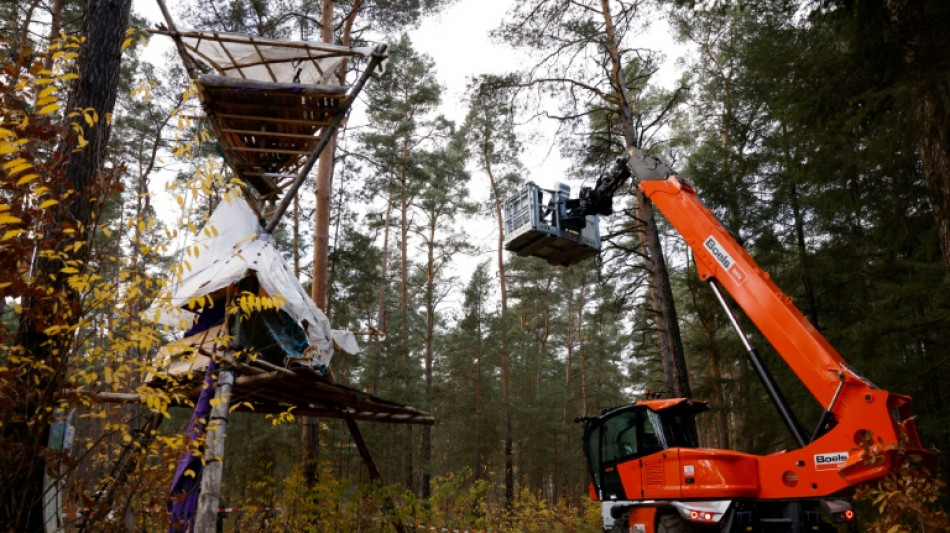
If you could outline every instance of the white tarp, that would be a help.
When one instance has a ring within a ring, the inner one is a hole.
[[[281,295],[285,302],[281,309],[293,317],[306,333],[313,354],[307,353],[320,364],[328,366],[332,355],[334,340],[341,349],[356,354],[358,348],[351,332],[331,330],[329,321],[304,290],[277,249],[272,236],[264,232],[258,222],[257,216],[243,198],[235,195],[227,196],[217,207],[204,227],[187,247],[180,282],[173,284],[170,299],[153,303],[150,313],[161,323],[175,327],[189,327],[191,322],[182,323],[181,319],[195,316],[183,308],[191,299],[204,296],[235,283],[252,273],[256,276],[262,288],[271,296]]]
[[[219,32],[203,32],[189,30],[182,32],[181,40],[192,56],[216,68],[222,76],[269,82],[311,85],[338,85],[335,69],[345,57],[356,55],[369,56],[372,52],[371,48],[351,48],[309,41],[292,41],[282,42],[263,40],[240,34]]]

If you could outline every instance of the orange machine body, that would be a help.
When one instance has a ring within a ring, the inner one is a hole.
[[[933,459],[923,448],[909,412],[910,398],[882,391],[852,370],[824,337],[816,330],[708,208],[697,199],[694,189],[674,174],[663,180],[641,180],[638,187],[673,225],[693,251],[701,279],[714,279],[728,292],[820,404],[834,415],[834,427],[802,448],[761,456],[726,450],[695,448],[673,448],[617,466],[628,496],[649,499],[695,499],[728,497],[766,499],[813,498],[843,493],[859,483],[883,477],[892,469],[892,455],[899,447],[919,455],[921,462]],[[656,412],[670,407],[675,400],[666,403],[642,402]],[[865,461],[867,452],[878,455],[875,461]]]
[[[784,294],[708,208],[697,199],[695,190],[659,160],[634,149],[601,175],[595,188],[585,190],[566,210],[566,224],[578,227],[588,214],[610,214],[613,195],[628,176],[633,176],[639,189],[682,236],[693,252],[699,276],[710,283],[746,347],[751,362],[799,447],[762,456],[730,450],[699,447],[693,417],[707,405],[685,398],[643,401],[606,410],[599,416],[581,418],[585,425],[583,442],[591,474],[590,492],[614,518],[626,519],[631,531],[656,532],[686,531],[684,521],[703,530],[714,528],[723,531],[830,531],[855,517],[850,504],[830,497],[846,494],[858,485],[883,478],[894,471],[897,453],[903,452],[910,461],[934,469],[934,456],[922,446],[910,410],[911,398],[883,391],[855,372]],[[806,434],[721,292],[727,292],[824,410],[815,430]]]

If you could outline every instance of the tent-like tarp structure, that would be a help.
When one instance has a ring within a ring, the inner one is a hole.
[[[209,336],[207,332],[219,326],[220,321],[214,321],[197,330],[193,327],[200,313],[212,314],[223,310],[223,291],[250,277],[254,278],[265,295],[283,300],[280,310],[287,315],[305,336],[307,345],[301,350],[285,350],[287,356],[301,358],[300,362],[316,368],[327,368],[333,353],[334,344],[351,353],[359,351],[352,333],[332,330],[326,316],[313,302],[295,277],[277,248],[272,236],[264,232],[255,213],[242,197],[227,196],[215,210],[205,226],[186,248],[186,256],[176,270],[182,272],[181,279],[174,283],[169,297],[153,304],[152,312],[162,324],[192,330],[188,337],[201,337],[203,344]],[[293,337],[295,329],[288,332],[287,337]],[[222,333],[213,333],[210,338],[218,337]],[[197,306],[188,305],[195,302],[202,302]],[[191,366],[188,370],[200,370]]]

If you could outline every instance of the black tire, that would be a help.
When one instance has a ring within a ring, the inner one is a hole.
[[[657,522],[656,533],[687,533],[691,531],[686,522],[682,517],[677,514],[673,514],[667,513],[660,516]]]

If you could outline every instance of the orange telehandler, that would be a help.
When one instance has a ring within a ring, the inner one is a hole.
[[[891,472],[899,449],[913,462],[933,470],[933,455],[922,447],[910,412],[911,398],[883,391],[855,372],[791,302],[708,208],[698,200],[694,189],[660,160],[634,148],[600,176],[594,188],[583,188],[578,199],[570,199],[562,187],[547,205],[540,204],[540,190],[535,187],[517,203],[505,205],[508,216],[529,203],[540,211],[533,224],[507,227],[506,249],[545,258],[553,264],[570,264],[600,245],[595,235],[584,229],[597,224],[596,216],[611,214],[614,192],[630,178],[682,236],[694,255],[699,277],[708,282],[746,348],[748,357],[798,447],[764,456],[729,450],[699,447],[694,416],[708,408],[705,403],[683,398],[642,401],[606,410],[598,416],[577,419],[585,425],[583,442],[591,477],[590,497],[610,505],[612,516],[634,533],[669,533],[689,531],[778,532],[835,531],[835,524],[849,521],[855,516],[849,503],[829,497],[846,494],[857,485],[879,479]],[[722,292],[728,293],[825,410],[811,435],[804,430],[764,362],[750,342]]]

